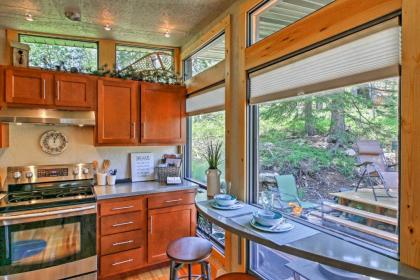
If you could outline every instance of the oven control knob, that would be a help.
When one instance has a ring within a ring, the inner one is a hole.
[[[33,176],[33,172],[29,171],[28,173],[27,171],[25,175],[27,179],[31,179]]]
[[[75,176],[79,175],[79,169],[78,168],[74,168],[73,171],[73,175]]]
[[[16,173],[15,171],[13,175],[14,179],[16,179],[17,180],[21,178],[21,174],[22,175],[20,171],[16,171]]]
[[[87,168],[83,168],[82,171],[83,174],[86,175],[89,173],[89,169]]]

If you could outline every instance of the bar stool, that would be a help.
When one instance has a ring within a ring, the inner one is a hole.
[[[167,249],[167,255],[171,261],[170,270],[170,280],[176,280],[185,278],[192,279],[201,279],[210,280],[210,266],[207,260],[211,254],[212,250],[212,244],[208,241],[204,239],[196,237],[184,237],[174,241],[170,243]],[[192,264],[199,263],[201,266],[201,275],[192,275]],[[178,277],[178,272],[186,263],[188,266],[188,275],[184,276]]]
[[[246,273],[228,273],[216,278],[216,280],[256,280],[259,279],[255,277]]]

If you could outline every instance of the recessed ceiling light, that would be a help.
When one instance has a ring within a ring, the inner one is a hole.
[[[30,13],[26,13],[28,14],[25,14],[25,19],[28,21],[33,21],[34,20],[31,14]]]
[[[107,31],[111,31],[112,29],[113,28],[109,25],[111,24],[105,24],[104,29]]]
[[[165,37],[167,38],[171,37],[170,36],[169,30],[166,30],[166,32],[164,34]]]

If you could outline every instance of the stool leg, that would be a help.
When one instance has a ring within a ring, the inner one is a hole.
[[[211,280],[211,275],[210,270],[211,272],[209,262],[206,261],[205,263],[207,278],[207,280]]]
[[[188,264],[188,280],[192,280],[192,265],[190,264]]]
[[[204,261],[200,263],[201,267],[201,277],[200,279],[208,280],[207,275],[205,263]]]
[[[170,280],[176,280],[178,279],[177,274],[177,270],[179,269],[178,266],[175,261],[171,261],[170,266]]]

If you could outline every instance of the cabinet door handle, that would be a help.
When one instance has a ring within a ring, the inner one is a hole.
[[[136,137],[135,132],[136,134],[136,130],[135,127],[136,123],[134,122],[132,122],[131,125],[131,134],[132,132],[131,136],[134,140]]]
[[[180,198],[181,199],[168,200],[164,202],[166,203],[170,203],[182,201],[183,199]]]
[[[120,210],[129,209],[135,207],[132,205],[128,205],[130,206],[115,207],[110,210],[112,211],[116,211]]]
[[[58,102],[60,99],[60,90],[59,81],[56,81],[56,98]]]
[[[153,227],[153,216],[150,216],[150,235],[152,235]]]
[[[117,227],[127,225],[135,223],[132,221],[128,221],[130,222],[126,222],[114,224],[113,223],[112,227]]]
[[[127,240],[129,241],[117,242],[113,243],[112,246],[117,246],[129,244],[134,242],[134,240]]]
[[[45,101],[46,97],[46,81],[47,80],[43,79],[43,98]]]
[[[111,264],[114,266],[120,265],[126,263],[132,262],[135,260],[131,258],[126,260],[113,263]]]

